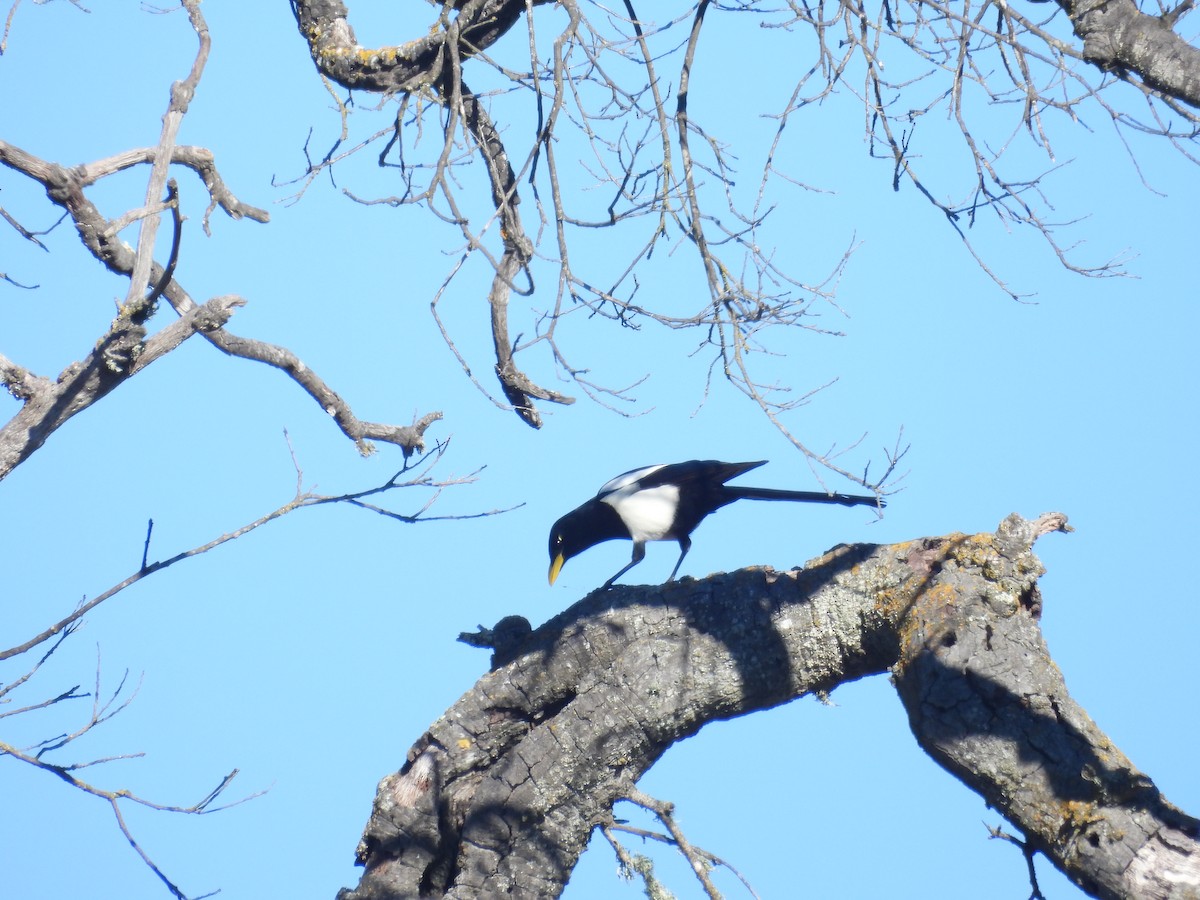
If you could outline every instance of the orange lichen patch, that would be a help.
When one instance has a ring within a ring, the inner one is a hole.
[[[937,583],[933,577],[943,566],[952,548],[965,536],[955,535],[948,540],[934,543],[924,540],[909,541],[895,545],[895,558],[903,561],[913,574],[894,586],[880,586],[874,591],[876,612],[886,619],[896,620],[909,615],[916,606],[928,606],[933,610],[952,605],[957,599],[956,590],[944,583]],[[914,623],[911,619],[907,626],[911,628]]]
[[[897,588],[877,590],[874,596],[874,610],[887,621],[897,619],[909,609],[913,601],[912,591],[902,586]]]
[[[362,64],[374,68],[395,65],[400,54],[397,47],[386,47],[378,49],[371,49],[359,47],[356,51],[356,57]]]
[[[995,546],[994,535],[990,533],[979,533],[968,537],[964,536],[950,545],[950,556],[960,564],[982,568],[995,562],[1000,556]]]
[[[317,55],[318,61],[326,59],[335,59],[340,60],[349,58],[356,53],[355,48],[347,47],[338,45],[336,46],[323,46],[318,50]]]
[[[953,632],[954,628],[952,611],[958,600],[958,592],[952,585],[942,583],[933,585],[912,598],[911,607],[899,622],[898,634],[901,642],[901,657],[898,664],[903,667],[904,663],[918,655],[923,650],[941,642],[944,636]]]
[[[1081,833],[1091,826],[1104,822],[1105,818],[1099,811],[1094,803],[1086,801],[1068,800],[1054,805],[1059,818],[1057,825],[1060,834],[1075,833]]]
[[[918,601],[923,610],[931,611],[939,611],[953,607],[958,597],[958,592],[951,584],[939,583],[920,593]]]
[[[924,618],[931,619],[941,618],[948,611],[953,609],[959,597],[959,591],[950,584],[941,581],[920,592],[916,599],[915,608]]]

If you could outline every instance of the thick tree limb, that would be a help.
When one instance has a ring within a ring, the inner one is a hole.
[[[892,673],[918,739],[931,755],[1023,829],[1027,839],[1087,892],[1104,898],[1179,896],[1180,885],[1200,886],[1200,823],[1169,804],[1072,701],[1040,635],[1038,577],[1044,571],[1031,546],[1041,533],[1066,529],[1065,517],[1050,514],[1030,523],[1013,515],[993,534],[953,535],[886,546],[841,546],[791,573],[756,569],[651,587],[627,587],[592,595],[530,634],[511,662],[487,674],[415,743],[404,770],[383,779],[358,854],[366,869],[359,887],[339,893],[341,900],[411,897],[553,897],[560,893],[592,831],[670,745],[713,721],[763,709],[869,675]]]
[[[1132,0],[1058,0],[1058,4],[1069,16],[1076,34],[1083,42],[1083,59],[1126,80],[1131,80],[1130,73],[1136,74],[1144,84],[1156,91],[1195,107],[1200,107],[1200,50],[1190,44],[1173,30],[1173,26],[1186,4],[1161,17],[1142,13]]]
[[[1122,754],[1069,695],[1038,628],[1041,600],[1035,580],[1043,568],[1028,549],[1038,535],[1038,524],[1010,516],[985,546],[973,538],[954,538],[912,551],[908,559],[916,574],[924,568],[931,582],[906,616],[894,678],[919,743],[931,756],[1021,829],[1034,849],[1039,850],[1089,895],[1106,898],[1200,897],[1200,823],[1168,803],[1151,781]]]
[[[300,31],[307,41],[317,70],[345,88],[388,94],[414,91],[447,78],[447,39],[452,32],[462,42],[464,55],[473,55],[488,48],[506,33],[527,9],[526,0],[469,0],[444,4],[440,25],[421,38],[400,45],[373,49],[360,46],[348,19],[349,12],[343,0],[292,0],[292,7]],[[532,5],[544,5],[552,0],[533,0]],[[452,20],[448,14],[451,9],[457,11]]]

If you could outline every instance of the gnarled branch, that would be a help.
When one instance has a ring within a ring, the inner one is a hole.
[[[340,893],[341,900],[434,896],[554,897],[561,891],[593,828],[610,821],[611,809],[670,745],[695,733],[705,723],[763,709],[869,675],[892,674],[918,740],[938,761],[1022,829],[1028,842],[1086,890],[1098,897],[1168,897],[1172,880],[1193,884],[1200,869],[1200,822],[1172,806],[1073,702],[1040,634],[1038,577],[1043,570],[1031,547],[1040,534],[1067,529],[1065,517],[1052,513],[1029,522],[1012,515],[993,534],[951,535],[884,546],[842,546],[790,573],[757,568],[654,587],[621,587],[588,597],[530,634],[511,661],[486,675],[415,743],[404,770],[383,779],[358,853],[366,871],[358,888]]]
[[[1154,91],[1200,109],[1200,51],[1172,29],[1180,15],[1190,4],[1184,4],[1160,17],[1142,12],[1132,0],[1057,0],[1058,4],[1067,14],[1077,35],[1083,42],[1083,59],[1125,80],[1133,80],[1135,76]]]

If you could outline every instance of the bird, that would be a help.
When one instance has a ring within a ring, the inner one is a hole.
[[[768,461],[728,462],[713,460],[695,460],[641,467],[619,475],[603,485],[595,496],[556,521],[550,530],[548,582],[552,587],[566,561],[595,545],[615,538],[633,541],[632,560],[604,583],[602,590],[610,588],[615,581],[644,559],[646,542],[676,540],[681,552],[668,580],[673,580],[690,548],[692,533],[707,515],[740,499],[775,500],[884,507],[886,503],[880,497],[727,485],[727,481],[763,465]]]

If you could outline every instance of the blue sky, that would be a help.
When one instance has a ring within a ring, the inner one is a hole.
[[[305,510],[148,580],[98,610],[18,698],[31,703],[78,683],[91,687],[99,654],[104,691],[128,669],[141,686],[131,707],[80,742],[74,758],[146,753],[87,771],[98,784],[181,805],[196,801],[236,767],[233,797],[267,789],[265,797],[200,819],[134,810],[126,814],[148,853],[190,894],[221,888],[222,897],[329,896],[358,879],[352,858],[378,779],[399,767],[411,742],[486,669],[487,655],[454,642],[457,634],[516,612],[539,624],[596,586],[627,559],[628,546],[609,543],[571,561],[553,590],[545,586],[547,526],[616,473],[644,464],[700,457],[772,460],[751,483],[809,489],[817,482],[806,463],[745,398],[720,383],[706,397],[693,337],[579,322],[563,338],[599,379],[615,385],[650,372],[633,419],[581,400],[534,433],[478,393],[444,345],[427,307],[455,260],[456,233],[417,210],[358,206],[321,179],[296,204],[274,185],[302,173],[307,133],[322,151],[340,127],[286,6],[208,2],[213,55],[179,139],[208,147],[240,199],[271,210],[268,226],[214,214],[211,239],[198,228],[205,200],[191,175],[178,174],[188,217],[178,276],[199,300],[231,291],[248,299],[231,330],[291,347],[368,420],[402,422],[435,408],[446,414],[429,436],[451,443],[438,475],[481,474],[443,495],[433,510],[444,515],[523,505],[501,517],[407,526],[349,507]],[[752,564],[793,567],[837,544],[991,530],[1009,513],[1066,512],[1077,531],[1042,539],[1045,635],[1074,695],[1122,750],[1186,811],[1200,810],[1192,657],[1200,620],[1187,572],[1198,487],[1190,471],[1196,434],[1195,210],[1200,202],[1195,166],[1163,143],[1131,137],[1149,191],[1107,122],[1053,132],[1060,168],[1046,185],[1083,263],[1128,254],[1131,277],[1097,280],[1066,273],[1036,236],[982,222],[972,235],[990,264],[1031,302],[1012,302],[982,273],[938,213],[865,151],[861,106],[844,93],[796,115],[781,151],[789,171],[826,194],[781,186],[770,236],[799,277],[819,281],[847,246],[857,246],[823,321],[846,336],[782,335],[767,370],[804,390],[838,379],[787,422],[816,448],[868,435],[855,461],[877,460],[903,428],[907,475],[881,522],[859,510],[737,504],[702,526],[682,572],[696,576]],[[288,500],[296,487],[285,427],[308,484],[330,494],[382,483],[401,462],[390,448],[362,460],[313,403],[282,376],[192,341],[68,424],[0,486],[7,531],[0,549],[0,644],[9,647],[138,569],[148,518],[155,522],[152,556],[166,557],[242,525]],[[672,749],[640,786],[675,803],[690,839],[735,864],[762,896],[951,897],[1025,897],[1025,867],[1017,851],[985,834],[1000,818],[917,749],[892,688],[881,678],[714,727]],[[19,7],[0,67],[0,138],[68,165],[156,142],[170,82],[187,74],[196,41],[183,15],[143,12],[136,3],[97,4],[89,15],[63,1]],[[27,898],[167,896],[119,835],[104,804],[11,761],[1,760],[0,893]],[[41,287],[31,293],[0,283],[0,352],[48,376],[91,349],[126,287],[86,258],[68,227],[46,237],[49,255],[0,230],[0,271]],[[692,85],[696,114],[733,148],[752,181],[773,126],[756,114],[779,109],[791,85],[772,93],[766,38],[747,19],[713,14]],[[477,265],[456,279],[441,309],[475,371],[488,372],[484,270]],[[565,895],[573,900],[641,895],[616,879],[612,851],[597,845],[582,860]],[[644,270],[645,294],[682,306],[701,290],[683,249]],[[376,5],[354,20],[363,43],[400,42],[429,26]],[[78,727],[84,708],[3,721],[3,739],[20,745]],[[1,170],[0,203],[30,228],[54,221],[39,191]],[[139,204],[147,172],[140,169],[90,194],[111,216]],[[934,133],[921,152],[948,191],[963,163],[953,143]],[[338,184],[375,197],[397,189],[366,157],[339,175]],[[671,888],[684,898],[700,892],[679,861],[651,847]],[[676,558],[672,546],[652,546],[634,580],[665,579]],[[571,393],[537,351],[522,358],[533,379]],[[1041,861],[1042,890],[1055,900],[1080,894]],[[580,257],[599,268],[614,244],[580,243]],[[514,317],[551,305],[551,280]],[[393,502],[411,512],[428,497]]]

